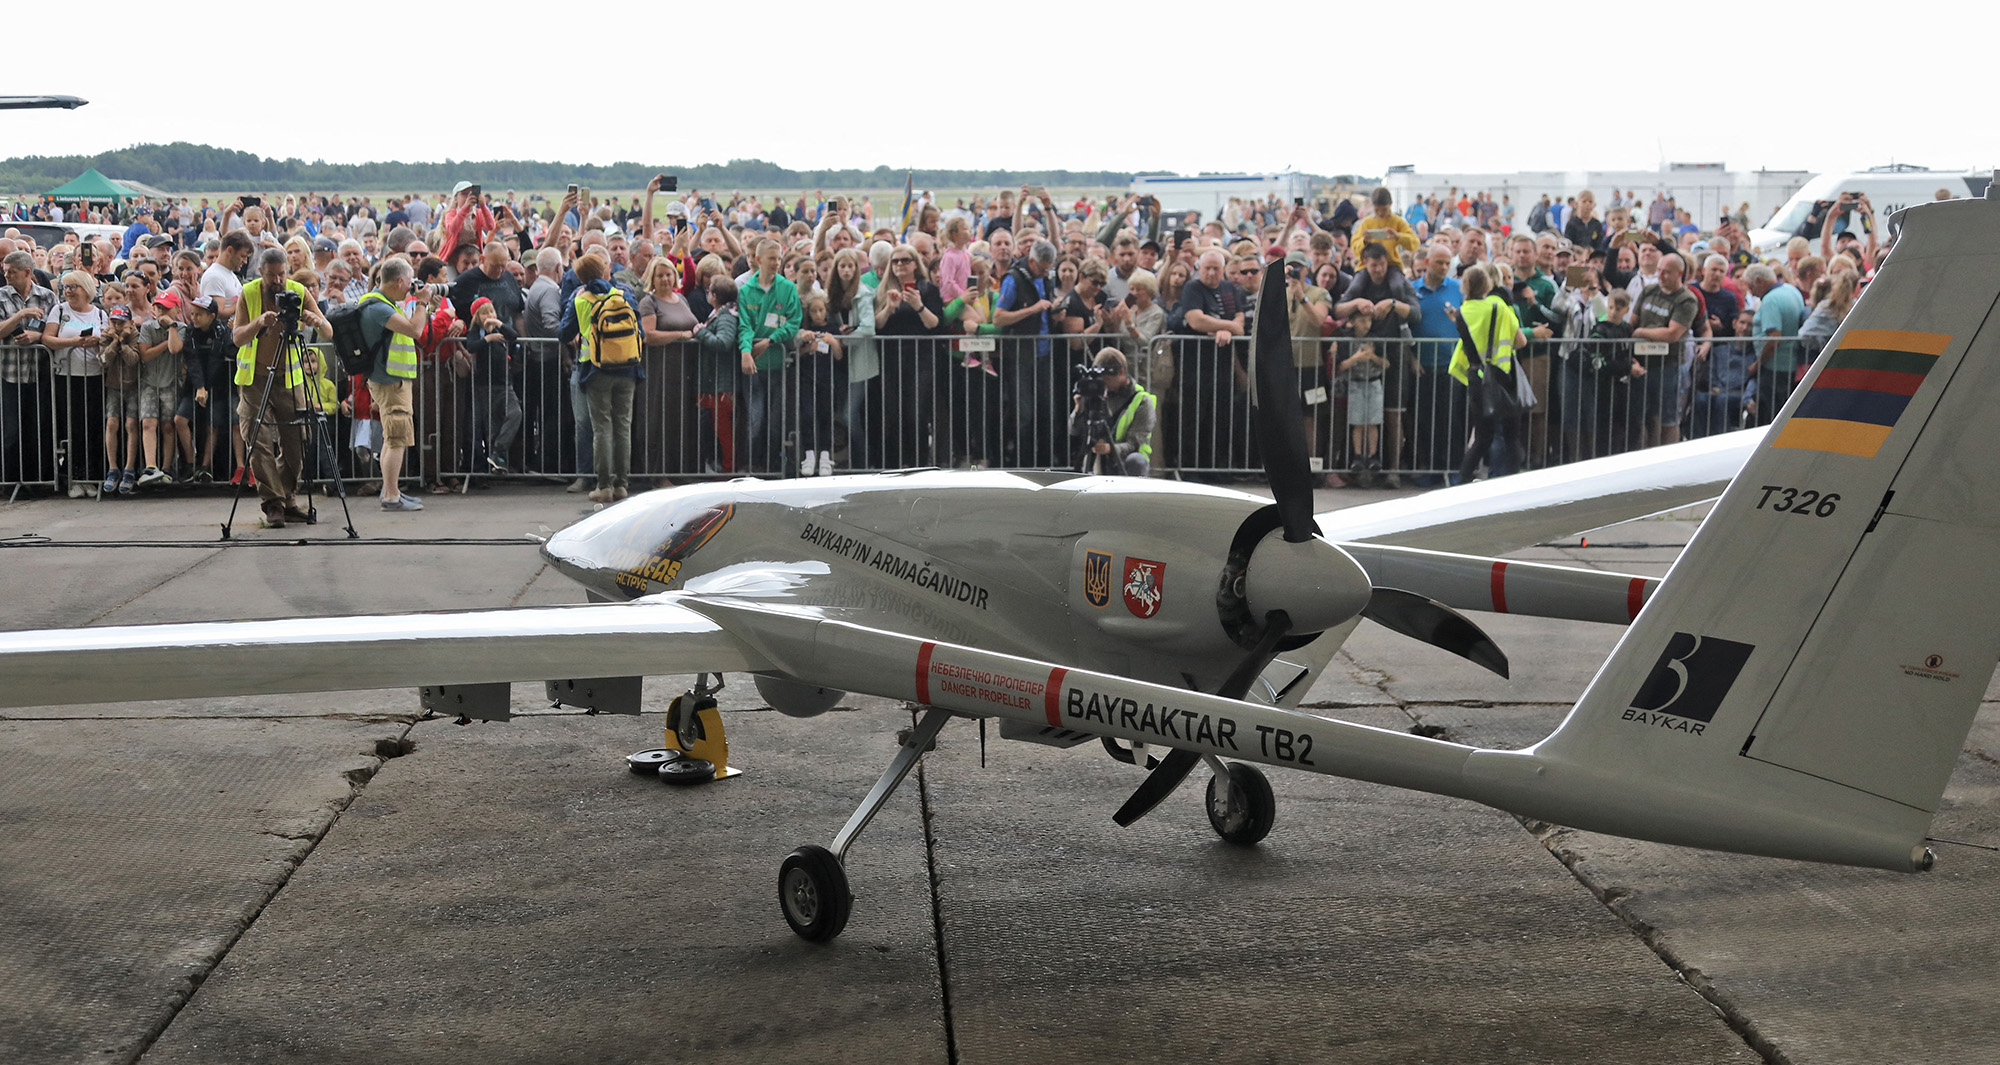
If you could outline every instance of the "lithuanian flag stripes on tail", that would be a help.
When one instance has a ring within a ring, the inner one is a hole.
[[[1870,458],[1878,452],[1937,360],[1953,339],[1950,335],[1912,331],[1855,329],[1845,334],[1771,446],[1835,453]]]

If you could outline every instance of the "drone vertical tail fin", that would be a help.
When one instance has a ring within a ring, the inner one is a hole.
[[[2000,205],[1998,200],[1928,204],[1903,213],[1903,240],[1559,730],[1530,751],[1480,754],[1467,767],[1501,806],[1577,827],[1726,850],[1902,869],[1927,866],[1926,835],[2000,650]]]

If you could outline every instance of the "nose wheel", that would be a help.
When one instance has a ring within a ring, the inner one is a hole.
[[[1257,844],[1269,833],[1275,821],[1275,797],[1267,777],[1255,766],[1239,762],[1226,764],[1226,771],[1212,776],[1207,791],[1206,809],[1212,829],[1226,842],[1245,846]]]

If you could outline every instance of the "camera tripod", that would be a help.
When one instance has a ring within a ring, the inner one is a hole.
[[[1092,450],[1097,442],[1111,442],[1113,438],[1103,379],[1102,370],[1079,364],[1076,368],[1078,376],[1073,392],[1081,401],[1081,412],[1084,425],[1083,442],[1071,467],[1085,474],[1095,475],[1116,474],[1124,472],[1114,451],[1100,456]]]
[[[267,419],[273,390],[289,366],[299,366],[306,403],[296,408],[293,419],[285,424],[303,427],[301,446],[311,448],[323,473],[327,473],[341,502],[347,538],[358,539],[332,443],[330,423],[321,402],[327,382],[319,373],[304,370],[304,356],[307,346],[294,321],[285,330],[278,365],[264,375],[264,383],[253,418],[245,431],[246,474],[258,446],[258,437]],[[221,528],[221,540],[230,540],[238,506],[251,485],[251,477],[244,476],[233,494],[229,514]],[[307,524],[317,524],[317,510],[310,491],[305,491]],[[301,489],[305,489],[304,459],[301,455]]]

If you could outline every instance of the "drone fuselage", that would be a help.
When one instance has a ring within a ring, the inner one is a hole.
[[[673,589],[767,599],[873,627],[1209,691],[1243,659],[1244,649],[1225,629],[1217,604],[1218,587],[1236,530],[1267,501],[1245,493],[1177,482],[1058,474],[926,471],[902,474],[779,481],[736,481],[644,494],[587,518],[553,537],[544,552],[558,568],[602,597],[626,600]],[[1320,540],[1310,580],[1366,585],[1365,575],[1337,548]],[[1340,642],[1289,657],[1289,681],[1309,659],[1314,674]]]

